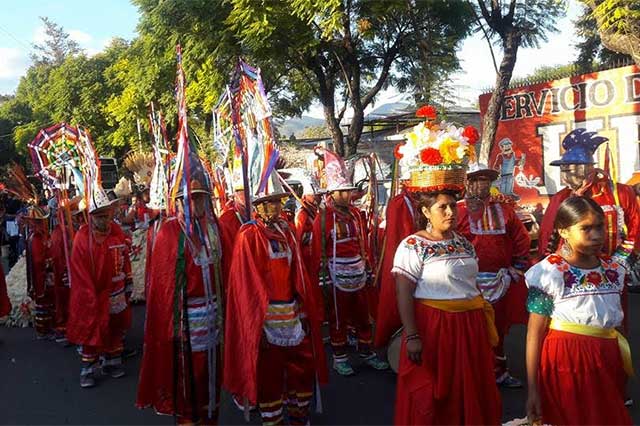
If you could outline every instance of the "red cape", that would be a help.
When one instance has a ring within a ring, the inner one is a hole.
[[[223,277],[229,277],[232,262],[232,258],[231,254],[233,253],[236,236],[242,225],[238,217],[237,208],[232,204],[225,209],[218,219],[218,224],[222,249],[222,261]],[[225,282],[225,289],[227,288],[226,281]]]
[[[5,277],[3,269],[0,263],[0,317],[8,315],[11,311],[12,307],[7,292]]]
[[[71,283],[69,310],[69,317],[67,325],[67,338],[72,343],[95,346],[102,346],[109,331],[110,310],[110,295],[113,289],[112,279],[115,271],[115,260],[109,246],[120,245],[126,245],[125,235],[118,224],[112,223],[110,233],[102,244],[97,244],[94,238],[89,239],[91,232],[88,225],[83,225],[76,234],[74,239],[70,265]],[[124,272],[129,276],[131,269],[128,253],[125,249],[124,264]],[[130,308],[126,309],[128,315],[126,327],[130,327],[131,317]]]
[[[29,281],[28,285],[31,297],[38,297],[43,295],[45,290],[47,275],[47,264],[50,259],[49,240],[49,236],[44,232],[37,230],[31,234],[28,240],[27,257],[27,262],[28,272],[27,276]]]
[[[162,223],[155,239],[146,304],[147,310],[146,314],[143,356],[139,379],[136,403],[136,407],[143,408],[153,406],[156,411],[162,414],[186,415],[190,407],[188,403],[189,398],[183,396],[183,392],[190,392],[191,386],[186,382],[188,375],[181,366],[174,365],[175,355],[182,361],[188,354],[182,350],[176,355],[173,339],[189,339],[184,336],[174,336],[174,300],[176,288],[176,272],[179,243],[182,230],[177,219],[173,218]],[[193,263],[188,244],[185,244],[184,255],[187,297],[201,297],[205,294],[201,269]],[[174,393],[176,383],[186,383],[186,390],[181,385],[178,397]],[[213,268],[221,265],[212,265],[212,286],[215,286]],[[177,399],[177,407],[173,403]],[[216,288],[211,289],[216,293]]]
[[[384,234],[384,251],[381,259],[379,299],[374,345],[378,347],[386,346],[392,336],[402,325],[397,305],[395,280],[391,273],[396,249],[402,240],[416,231],[415,221],[405,197],[407,193],[403,192],[390,200],[386,209],[386,224]]]
[[[228,282],[225,333],[225,362],[223,379],[224,387],[242,400],[246,397],[252,405],[257,401],[257,365],[261,335],[269,301],[267,290],[271,276],[269,268],[268,240],[265,234],[264,224],[253,221],[243,225],[237,236],[233,256],[233,261]],[[320,330],[322,313],[319,309],[321,296],[317,286],[311,285],[304,268],[297,267],[301,255],[292,231],[286,232],[288,244],[293,251],[291,277],[296,291],[302,302],[302,307],[309,321],[316,373],[320,383],[326,383],[328,376]]]

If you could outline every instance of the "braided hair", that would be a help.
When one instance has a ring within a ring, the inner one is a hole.
[[[592,198],[584,196],[571,196],[563,201],[557,210],[554,222],[554,230],[545,251],[546,255],[552,254],[558,249],[561,239],[559,230],[568,228],[574,225],[584,218],[584,216],[590,212],[604,219],[604,213],[602,209]]]

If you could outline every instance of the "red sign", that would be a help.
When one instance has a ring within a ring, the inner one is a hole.
[[[560,157],[562,153],[561,142],[568,133],[576,128],[585,128],[609,139],[608,145],[611,153],[611,176],[621,182],[626,182],[635,170],[640,169],[639,151],[640,107],[640,68],[636,65],[576,76],[518,88],[507,91],[502,107],[494,146],[490,155],[490,166],[501,172],[495,185],[501,192],[520,200],[523,205],[546,202],[548,198],[564,186],[561,182],[559,167],[549,166],[550,162]],[[492,93],[480,95],[479,101],[481,116],[485,114]],[[604,168],[606,144],[602,144],[595,157],[598,167]]]

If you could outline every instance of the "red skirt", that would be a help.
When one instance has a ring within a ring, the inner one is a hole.
[[[496,425],[501,423],[501,399],[495,382],[494,371],[494,356],[489,343],[485,317],[482,310],[454,313],[444,311],[416,303],[415,308],[416,325],[423,343],[422,364],[418,366],[408,360],[404,338],[401,347],[398,377],[395,416],[395,425],[470,424]]]
[[[543,423],[557,425],[631,425],[632,421],[624,404],[624,395],[626,379],[619,347],[616,339],[608,339],[579,335],[562,331],[550,330],[543,343],[540,365],[539,384]]]

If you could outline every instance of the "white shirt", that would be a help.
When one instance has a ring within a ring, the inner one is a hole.
[[[572,323],[607,328],[617,327],[622,323],[623,315],[620,299],[626,271],[624,267],[612,260],[601,259],[601,266],[591,269],[584,269],[573,266],[568,263],[561,257],[555,254],[549,256],[528,270],[525,275],[526,283],[529,288],[536,288],[541,290],[553,300],[554,307],[550,318]]]
[[[417,235],[411,235],[403,240],[396,251],[393,264],[392,273],[404,276],[412,282],[417,283],[413,297],[423,299],[450,300],[471,299],[481,294],[476,285],[476,279],[478,272],[478,264],[474,249],[470,242],[463,237],[454,233],[454,239],[438,241],[433,241]]]

